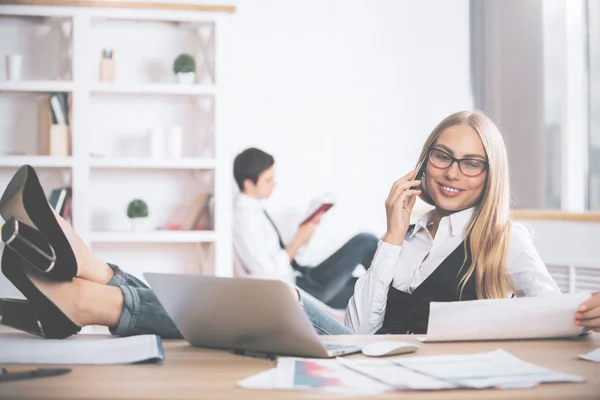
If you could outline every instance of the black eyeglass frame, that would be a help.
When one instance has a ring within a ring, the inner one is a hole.
[[[428,158],[431,162],[434,167],[440,169],[445,169],[449,168],[456,162],[458,165],[460,172],[464,175],[468,177],[476,177],[480,175],[486,171],[489,167],[489,162],[486,160],[471,158],[465,158],[459,159],[454,157],[445,151],[437,148],[430,148],[428,152]],[[460,165],[464,161],[473,161],[481,163],[484,165],[483,169],[479,173],[472,175],[465,173]],[[441,167],[435,163],[432,159],[432,152],[437,151],[443,153],[451,159],[451,163],[445,167]]]

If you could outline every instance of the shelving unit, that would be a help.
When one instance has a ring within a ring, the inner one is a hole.
[[[158,83],[160,84],[98,84],[91,87],[91,92],[97,94],[151,94],[174,95],[216,95],[216,85],[202,85],[196,84],[192,85],[170,84]]]
[[[215,242],[217,238],[215,232],[201,231],[190,231],[186,232],[178,231],[155,231],[151,232],[91,232],[91,242],[94,243],[208,243]]]
[[[73,83],[69,81],[22,81],[16,82],[0,81],[0,93],[5,91],[10,92],[71,92],[73,89]]]
[[[23,53],[23,72],[20,82],[6,82],[4,65],[0,66],[0,188],[4,189],[18,167],[26,163],[37,169],[47,194],[55,187],[68,185],[72,187],[72,223],[78,234],[104,259],[132,269],[139,276],[146,270],[170,272],[195,272],[229,276],[233,274],[231,234],[231,164],[224,158],[221,143],[227,142],[218,128],[221,115],[218,87],[221,36],[233,7],[182,9],[150,9],[9,5],[0,5],[0,37],[12,37],[11,41],[0,42],[0,54]],[[184,209],[198,192],[213,192],[213,231],[152,230],[140,232],[131,231],[125,213],[127,203],[134,198],[142,198],[148,203],[154,229],[169,221],[174,211]],[[41,97],[53,92],[66,92],[70,94],[71,157],[38,156],[38,105]],[[166,141],[171,128],[179,126],[184,133],[182,156],[150,157],[148,143],[149,131],[157,127],[164,130]],[[178,84],[170,68],[175,56],[183,52],[193,54],[197,64],[197,84]],[[115,82],[101,82],[99,78],[100,53],[103,48],[115,49]]]
[[[35,168],[73,168],[73,161],[72,157],[63,157],[41,156],[34,156],[4,156],[0,162],[0,168],[17,168],[25,164],[29,164]]]

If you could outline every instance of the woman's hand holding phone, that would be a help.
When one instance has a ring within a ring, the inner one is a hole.
[[[421,190],[417,189],[422,182],[419,180],[413,180],[418,170],[412,170],[394,183],[385,202],[387,219],[387,231],[382,241],[395,245],[401,245],[406,235],[410,221],[410,216],[413,208],[416,202],[416,197],[421,194]]]

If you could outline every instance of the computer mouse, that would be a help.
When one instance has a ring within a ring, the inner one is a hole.
[[[381,341],[368,344],[362,348],[362,353],[367,356],[376,357],[397,355],[415,352],[421,347],[418,344],[400,341]]]

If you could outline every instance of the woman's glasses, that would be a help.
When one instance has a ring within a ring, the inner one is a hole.
[[[459,170],[466,176],[470,177],[474,177],[479,175],[485,171],[488,165],[488,162],[484,160],[470,159],[467,158],[463,159],[458,159],[441,150],[433,148],[429,152],[429,159],[434,167],[441,169],[449,168],[454,162],[458,163]]]

